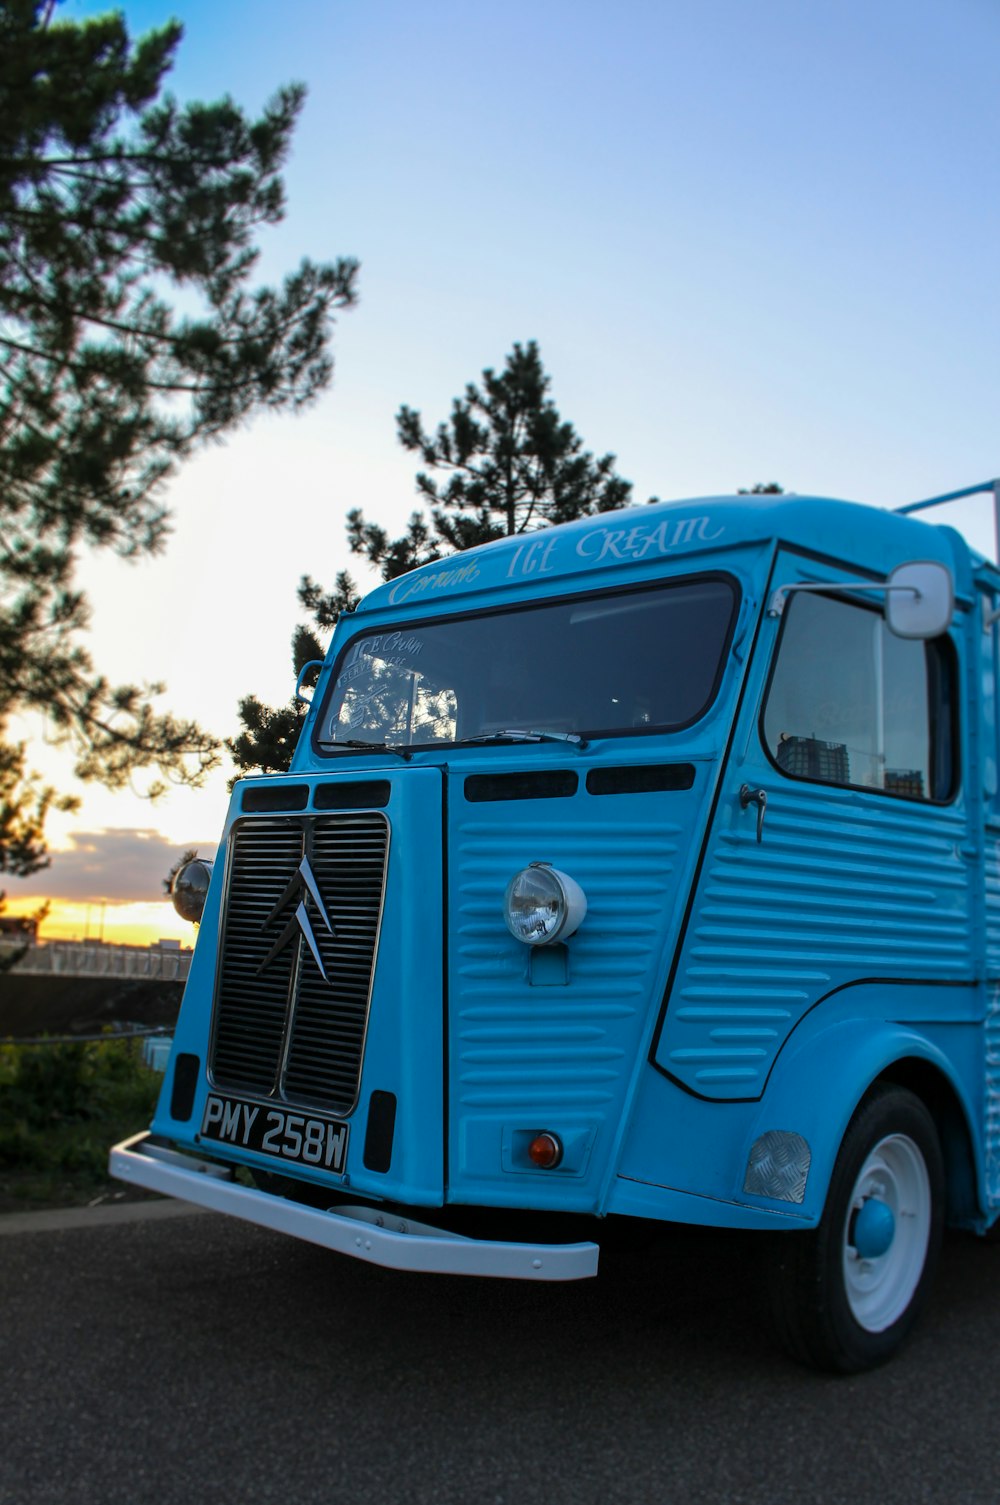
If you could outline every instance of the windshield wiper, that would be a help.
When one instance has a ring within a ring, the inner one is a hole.
[[[529,729],[521,729],[511,728],[478,735],[461,740],[471,743],[484,743],[508,741],[541,742],[552,741],[571,744],[581,751],[585,750],[589,745],[586,739],[575,733]]]
[[[371,742],[357,739],[345,740],[322,740],[317,744],[322,748],[345,748],[356,750],[379,752],[389,752],[397,755],[405,761],[409,761],[412,756],[411,750],[407,747],[390,744],[383,742]]]

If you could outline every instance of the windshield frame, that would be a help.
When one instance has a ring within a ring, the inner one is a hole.
[[[578,728],[579,735],[587,743],[603,739],[673,735],[701,722],[716,702],[730,656],[743,598],[741,583],[731,571],[719,568],[580,591],[567,590],[559,593],[438,614],[410,615],[363,623],[345,640],[332,664],[314,720],[309,742],[314,754],[322,759],[387,751],[413,753],[434,751],[502,747],[554,747],[562,741],[469,738],[393,744],[387,748],[383,741],[373,739],[369,747],[333,742],[318,735],[327,718],[346,655],[365,637],[431,627],[440,624],[456,625],[470,620],[536,611],[561,605],[589,603],[716,582],[726,585],[731,593],[731,607],[710,688],[696,713],[681,722],[630,727]]]

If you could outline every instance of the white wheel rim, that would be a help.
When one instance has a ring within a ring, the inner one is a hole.
[[[898,1320],[909,1307],[922,1276],[930,1237],[932,1207],[930,1181],[924,1158],[916,1143],[906,1135],[896,1134],[885,1137],[870,1151],[855,1182],[843,1228],[843,1271],[846,1296],[852,1315],[861,1327],[871,1332],[882,1332]],[[891,1211],[895,1224],[892,1238],[885,1252],[873,1257],[861,1257],[851,1241],[852,1226],[864,1203],[873,1197]]]

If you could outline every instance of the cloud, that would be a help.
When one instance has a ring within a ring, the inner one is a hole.
[[[174,843],[150,827],[73,833],[70,849],[51,852],[51,866],[27,878],[19,879],[3,874],[0,885],[12,899],[30,895],[50,899],[113,903],[164,900],[163,879],[186,849],[194,847],[202,858],[212,859],[215,854],[215,842]]]

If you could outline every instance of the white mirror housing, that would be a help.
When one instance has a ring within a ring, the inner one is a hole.
[[[954,593],[951,575],[946,566],[933,561],[915,561],[902,564],[892,571],[886,582],[886,620],[891,631],[898,637],[909,639],[929,639],[942,635],[950,626],[954,609]]]

